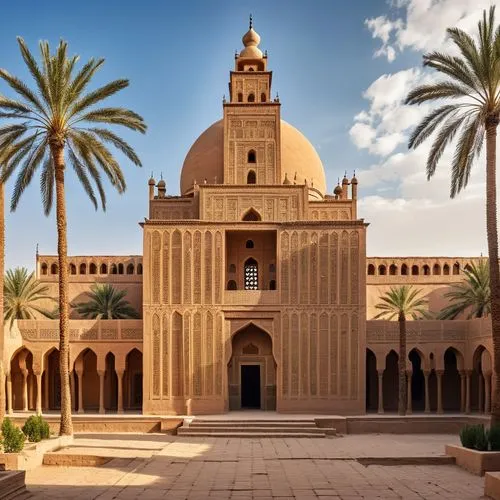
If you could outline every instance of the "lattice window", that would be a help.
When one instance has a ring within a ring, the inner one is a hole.
[[[245,290],[258,290],[258,264],[254,259],[250,258],[245,263],[244,268],[245,286]]]

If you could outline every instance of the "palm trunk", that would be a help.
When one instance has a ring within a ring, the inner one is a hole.
[[[399,323],[399,349],[398,370],[399,374],[398,381],[398,411],[399,415],[405,415],[406,411],[406,399],[407,395],[406,390],[406,320],[404,313],[399,313],[398,319]]]
[[[496,187],[496,134],[500,116],[496,115],[488,118],[486,124],[486,215],[488,248],[490,275],[492,336],[494,356],[495,385],[494,389],[491,424],[500,424],[500,276],[498,256],[498,239],[497,216]]]
[[[0,183],[0,423],[5,415],[6,402],[5,387],[5,367],[3,362],[5,345],[4,334],[4,299],[3,295],[4,281],[4,268],[5,246],[5,231],[4,208],[4,187],[3,183]]]
[[[60,144],[52,144],[51,150],[55,168],[56,194],[56,213],[58,240],[59,284],[59,325],[60,335],[59,350],[61,389],[61,404],[60,435],[72,435],[73,431],[71,409],[71,397],[69,371],[69,318],[68,295],[68,274],[67,251],[67,229],[65,199],[64,174],[65,167],[64,158],[64,146]]]

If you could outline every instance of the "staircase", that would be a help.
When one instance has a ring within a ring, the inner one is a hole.
[[[193,419],[185,419],[183,425],[177,429],[178,436],[199,437],[229,437],[252,438],[323,438],[329,435],[335,435],[335,429],[331,428],[318,428],[313,419],[245,419],[241,418],[225,419],[216,420],[212,419],[195,418]]]

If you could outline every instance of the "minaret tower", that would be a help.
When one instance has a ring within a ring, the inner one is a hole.
[[[272,72],[267,70],[267,55],[259,49],[260,37],[253,27],[252,17],[250,15],[250,25],[242,40],[244,47],[240,53],[235,53],[235,68],[230,74],[229,90],[230,96],[229,102],[224,102],[224,184],[254,184],[265,185],[282,183],[280,159],[280,104],[278,99],[271,100]]]

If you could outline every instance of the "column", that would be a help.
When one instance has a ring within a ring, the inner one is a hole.
[[[69,375],[70,381],[71,402],[71,407],[72,411],[76,411],[76,394],[75,390],[76,382],[75,377],[76,379],[76,375],[74,371],[71,371]]]
[[[11,375],[9,372],[6,376],[7,380],[7,395],[6,393],[7,401],[7,412],[10,416],[13,412],[12,389],[12,380]]]
[[[491,373],[486,373],[484,379],[485,377],[485,413],[489,414],[491,411]]]
[[[123,382],[124,370],[116,370],[118,384],[117,385],[118,392],[117,407],[117,412],[119,413],[123,413]]]
[[[480,413],[483,413],[484,409],[483,402],[483,377],[481,372],[478,372],[478,409]]]
[[[99,411],[100,415],[105,413],[104,402],[104,389],[105,375],[105,371],[103,370],[98,370],[99,380],[100,384],[99,395]]]
[[[50,402],[49,398],[50,386],[50,382],[49,378],[50,376],[50,372],[48,363],[47,362],[47,367],[45,370],[44,388],[43,397],[43,406],[45,410],[46,411],[50,410]]]
[[[442,379],[443,371],[441,370],[436,370],[437,384],[437,411],[438,415],[443,413],[442,397]]]
[[[83,402],[83,371],[76,371],[75,369],[75,373],[78,378],[78,413],[84,413]]]
[[[463,371],[460,371],[461,393],[460,402],[460,411],[465,414],[466,402],[465,403],[466,396],[466,382],[465,371],[461,370]]]
[[[465,407],[466,405],[465,411],[466,413],[470,413],[471,409],[470,404],[470,389],[471,375],[471,371],[467,369],[466,374],[466,402]]]
[[[406,408],[407,414],[412,414],[412,371],[409,370],[406,372],[407,376],[407,410]]]
[[[36,377],[37,392],[36,395],[36,413],[40,415],[42,414],[42,374],[37,372]]]
[[[22,370],[23,382],[22,392],[23,396],[23,411],[27,412],[28,410],[28,385],[27,381],[28,377],[28,371],[29,370],[26,369]]]
[[[381,370],[377,370],[378,378],[378,411],[379,415],[384,413],[383,398],[383,375],[384,371],[383,369]]]
[[[429,380],[430,372],[428,371],[424,371],[424,377],[425,387],[424,385],[425,393],[425,407],[424,412],[426,413],[430,413],[430,403],[429,384]]]

